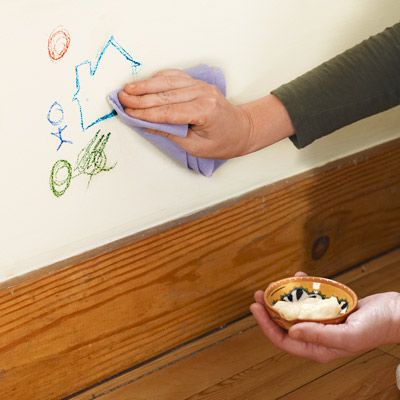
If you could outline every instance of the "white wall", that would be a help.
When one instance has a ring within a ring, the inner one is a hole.
[[[136,77],[143,77],[161,68],[170,67],[184,68],[203,62],[221,67],[226,73],[229,99],[238,103],[256,98],[397,21],[400,14],[400,3],[396,0],[226,0],[222,1],[210,0],[117,0],[113,2],[101,0],[2,0],[0,45],[2,50],[2,62],[0,174],[2,187],[0,199],[0,280],[4,280],[142,230],[191,213],[259,187],[399,136],[399,110],[395,109],[351,126],[300,151],[287,140],[255,154],[229,161],[211,178],[203,178],[183,169],[113,118],[97,125],[85,132],[81,131],[78,108],[71,100],[75,90],[75,66],[85,60],[94,60],[110,35],[114,35],[120,44],[143,64]],[[95,175],[90,183],[85,175],[74,178],[69,189],[62,197],[56,198],[49,189],[49,172],[57,159],[75,160],[81,148],[87,145],[99,128],[112,133],[107,147],[108,165],[117,164],[113,170]],[[95,86],[85,80],[89,108],[96,114],[108,109],[104,98],[108,91],[131,79],[126,68],[111,57],[99,68]],[[71,34],[71,43],[67,53],[58,61],[49,60],[47,41],[51,31],[60,24]],[[48,110],[55,100],[64,108],[65,137],[73,141],[56,151],[58,139],[50,135],[52,127],[47,119]]]

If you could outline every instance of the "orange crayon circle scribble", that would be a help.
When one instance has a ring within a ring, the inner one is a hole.
[[[56,61],[62,58],[68,50],[71,40],[69,32],[63,28],[59,27],[54,30],[50,35],[48,41],[48,53],[51,59]]]

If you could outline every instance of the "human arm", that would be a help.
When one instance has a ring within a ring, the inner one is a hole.
[[[246,154],[267,146],[289,136],[294,133],[291,122],[286,110],[276,96],[270,95],[249,103],[237,106],[228,102],[219,90],[213,86],[192,78],[183,71],[175,70],[168,70],[157,73],[151,78],[126,85],[123,91],[119,92],[119,99],[127,114],[134,117],[154,122],[178,124],[191,124],[187,138],[181,138],[161,132],[151,131],[150,132],[168,137],[192,155],[208,158],[226,159]]]
[[[128,84],[120,93],[119,98],[127,113],[133,116],[153,122],[190,124],[188,138],[169,137],[194,156],[216,158],[228,158],[250,153],[290,136],[297,147],[304,147],[316,139],[344,126],[370,115],[383,111],[398,104],[400,95],[400,24],[396,24],[289,83],[273,91],[272,94],[253,102],[238,106],[229,103],[216,88],[191,78],[182,71],[172,70],[159,73],[148,79]]]
[[[294,144],[299,148],[305,147],[315,140],[351,123],[391,108],[399,104],[400,96],[400,22],[380,33],[375,35],[290,82],[271,92],[278,97],[288,111],[296,132],[291,138]]]

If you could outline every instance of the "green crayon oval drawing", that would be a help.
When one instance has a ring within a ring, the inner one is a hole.
[[[60,197],[65,193],[69,186],[72,178],[72,166],[68,161],[64,160],[58,160],[53,166],[51,171],[50,178],[50,187],[53,193],[56,197]]]

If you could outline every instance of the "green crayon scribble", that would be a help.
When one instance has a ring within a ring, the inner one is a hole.
[[[65,193],[69,186],[72,178],[75,178],[81,175],[85,175],[89,176],[88,187],[93,177],[94,176],[102,172],[107,172],[113,169],[116,165],[116,163],[112,166],[107,166],[107,157],[105,153],[105,148],[109,140],[111,133],[100,135],[100,129],[87,146],[80,151],[77,157],[76,164],[73,170],[71,165],[67,160],[58,160],[54,165],[51,171],[50,178],[50,189],[56,197],[60,197]],[[67,168],[66,177],[60,176],[63,168]],[[73,176],[73,171],[76,173]]]
[[[72,178],[72,166],[68,161],[64,160],[58,160],[53,166],[51,171],[50,178],[50,188],[53,193],[56,197],[60,197],[65,193],[69,186]]]
[[[107,161],[107,157],[104,150],[107,143],[111,134],[111,133],[106,134],[108,135],[103,134],[99,136],[100,131],[98,131],[94,137],[90,142],[86,148],[82,149],[77,158],[76,165],[74,171],[77,171],[77,173],[74,177],[84,174],[89,176],[89,184],[93,176],[94,176],[102,172],[107,172],[114,168],[116,164],[110,167],[106,167]]]

